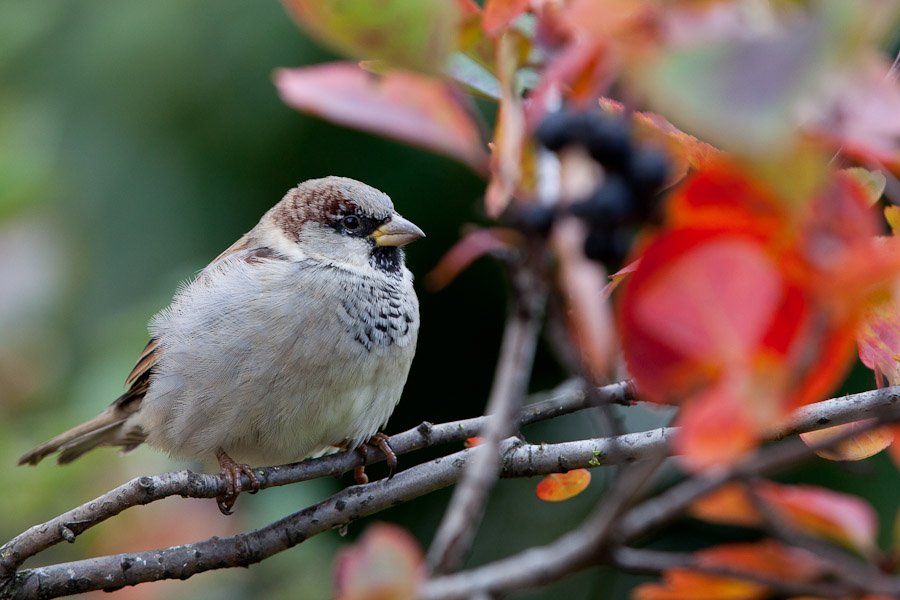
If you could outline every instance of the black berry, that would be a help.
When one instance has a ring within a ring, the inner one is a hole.
[[[639,212],[644,216],[652,211],[655,195],[664,184],[668,176],[668,163],[666,157],[661,152],[654,150],[641,150],[633,154],[626,170],[626,176],[634,193]]]
[[[587,119],[585,123],[585,128],[581,134],[588,151],[595,160],[609,170],[622,171],[630,161],[632,150],[629,128],[624,120],[605,116],[593,115],[593,118]]]
[[[555,217],[555,213],[552,207],[539,205],[534,205],[528,207],[521,212],[519,216],[519,222],[522,229],[540,234],[545,235],[549,232],[553,224]]]
[[[555,152],[558,151],[567,145],[578,140],[577,132],[579,128],[577,124],[572,121],[575,115],[561,111],[548,114],[540,124],[535,133],[537,140],[548,149]]]
[[[584,253],[589,258],[603,263],[607,265],[620,262],[626,255],[631,245],[631,237],[624,231],[620,229],[591,228],[584,244]]]
[[[621,225],[633,219],[634,215],[634,206],[633,197],[629,186],[623,178],[615,175],[609,175],[604,182],[587,200],[572,205],[571,213],[584,219],[593,225],[611,228]]]

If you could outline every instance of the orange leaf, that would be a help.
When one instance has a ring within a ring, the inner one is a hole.
[[[464,448],[470,448],[475,447],[479,445],[483,442],[483,437],[474,436],[473,437],[467,438],[464,442]]]
[[[887,426],[871,429],[843,441],[829,448],[815,450],[816,454],[829,460],[840,461],[856,461],[871,457],[891,445],[894,440],[894,430],[890,427]],[[828,443],[832,439],[852,432],[871,423],[872,418],[858,422],[845,424],[800,434],[801,439],[809,446],[815,446]]]
[[[564,473],[556,473],[545,476],[543,480],[539,483],[536,489],[536,493],[539,499],[546,501],[553,502],[563,501],[571,498],[579,494],[586,489],[589,484],[591,479],[591,475],[589,471],[585,469],[577,469]]]
[[[642,584],[635,589],[632,597],[636,600],[752,600],[771,597],[771,589],[763,584],[751,580],[754,576],[794,582],[814,580],[823,574],[823,569],[819,561],[811,554],[805,551],[784,546],[771,540],[764,540],[760,542],[722,545],[695,552],[697,567],[720,568],[747,573],[748,580],[733,576],[709,574],[686,568],[666,569],[661,584]]]
[[[423,554],[416,540],[403,528],[389,523],[378,523],[369,527],[357,543],[341,550],[335,559],[335,587],[337,600],[381,600],[387,598],[394,600],[413,600],[418,597],[417,589],[426,576],[426,568]]]
[[[459,159],[478,172],[485,172],[487,157],[478,128],[451,88],[438,80],[409,72],[393,71],[379,77],[370,75],[353,63],[327,63],[315,66],[293,69],[280,69],[275,72],[275,82],[282,100],[291,107],[340,124],[387,136]]]
[[[763,525],[763,519],[757,507],[748,494],[744,484],[732,483],[722,486],[717,490],[693,502],[689,508],[689,514],[694,518],[711,522],[746,527],[757,527]]]
[[[883,302],[868,310],[856,333],[856,338],[859,345],[859,356],[864,365],[887,378],[889,385],[895,385],[900,384],[900,362],[897,357],[900,353],[900,303],[895,300],[890,302]]]
[[[488,35],[495,36],[508,26],[528,9],[529,0],[486,0],[483,11],[483,28]]]

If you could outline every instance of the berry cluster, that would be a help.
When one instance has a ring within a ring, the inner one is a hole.
[[[585,253],[589,258],[606,263],[618,262],[624,257],[631,243],[633,226],[648,219],[655,210],[657,194],[667,178],[668,168],[665,156],[657,150],[637,146],[632,142],[629,125],[624,119],[600,113],[575,113],[563,111],[549,115],[541,124],[536,133],[537,140],[550,151],[559,151],[568,145],[582,145],[605,170],[604,182],[590,196],[569,206],[566,210],[589,224],[589,233],[585,243]],[[540,233],[548,232],[557,214],[558,208],[536,206],[530,208],[521,215],[520,222],[524,228]]]

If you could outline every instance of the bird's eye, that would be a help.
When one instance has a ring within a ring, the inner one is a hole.
[[[359,229],[362,225],[361,220],[357,217],[353,215],[349,215],[342,218],[342,223],[344,228],[349,231],[355,231]]]

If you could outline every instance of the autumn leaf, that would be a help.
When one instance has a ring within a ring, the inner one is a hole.
[[[696,569],[676,568],[664,570],[662,583],[648,583],[637,586],[632,595],[633,600],[751,600],[769,598],[773,589],[756,579],[778,580],[794,582],[813,581],[824,573],[824,568],[816,557],[807,551],[786,546],[771,540],[757,542],[720,545],[694,553]],[[701,572],[705,569],[725,569],[738,573],[746,573],[747,578]]]
[[[861,428],[866,428],[864,432],[844,440],[827,448],[820,448],[815,450],[816,454],[829,460],[840,461],[856,461],[871,457],[888,447],[894,440],[894,429],[888,426],[871,429],[872,420],[868,419],[858,422],[845,424],[800,434],[801,439],[809,446],[814,447],[827,444],[836,438],[845,436]]]
[[[426,568],[423,554],[417,542],[407,531],[396,525],[385,523],[378,523],[368,528],[357,543],[340,551],[335,560],[335,580],[336,600],[414,600],[418,597],[417,590],[426,577]]]
[[[483,11],[483,27],[486,33],[492,36],[496,36],[527,10],[529,5],[529,0],[486,0]]]
[[[282,100],[291,107],[337,123],[393,138],[453,157],[467,164],[478,172],[485,172],[487,157],[477,126],[452,89],[438,80],[410,72],[392,71],[379,77],[367,73],[354,64],[338,62],[293,69],[280,69],[275,72],[275,82]]]
[[[459,16],[458,3],[441,0],[385,0],[375,3],[368,0],[283,0],[289,14],[307,31],[324,44],[350,57],[360,59],[382,59],[396,67],[402,67],[434,73],[443,68],[455,42],[456,27]]]
[[[547,475],[538,485],[536,489],[536,494],[539,499],[550,502],[557,502],[567,500],[583,492],[589,485],[591,478],[590,472],[586,469],[577,469],[564,473],[556,473]]]
[[[465,235],[448,250],[433,269],[425,277],[426,285],[433,291],[438,291],[444,288],[474,261],[484,255],[501,251],[510,251],[523,245],[524,241],[522,234],[512,229],[496,227],[476,230]]]
[[[756,502],[761,502],[778,517],[782,525],[811,536],[827,539],[852,548],[867,556],[876,549],[878,526],[877,516],[873,508],[861,498],[817,486],[803,485],[782,485],[767,480],[752,484],[753,493],[758,496],[755,502],[744,484],[729,484],[693,503],[689,511],[694,517],[711,522],[749,527],[760,527],[766,522]]]

